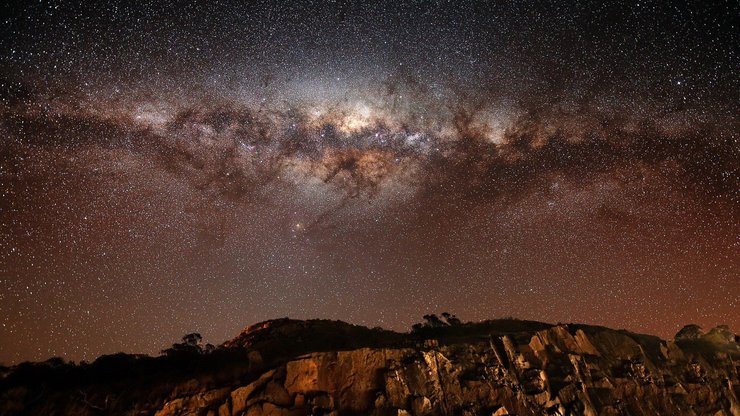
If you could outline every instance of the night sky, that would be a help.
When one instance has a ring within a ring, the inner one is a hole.
[[[3,9],[0,41],[0,362],[7,364],[58,356],[77,361],[119,351],[155,354],[188,332],[200,332],[208,342],[220,343],[254,322],[278,317],[335,319],[405,331],[425,313],[453,312],[465,321],[502,317],[596,324],[670,337],[686,323],[740,329],[740,107],[738,2],[695,2],[684,4],[644,0],[635,2],[421,1],[358,2],[260,1],[105,4],[40,1]]]

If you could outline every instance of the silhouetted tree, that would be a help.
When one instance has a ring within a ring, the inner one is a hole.
[[[441,320],[436,314],[427,314],[429,315],[424,315],[423,318],[425,321],[425,326],[433,328],[436,328],[446,326],[446,323]]]
[[[448,313],[450,312],[444,312],[443,311],[442,316],[448,325],[453,326],[459,325],[463,322],[459,319],[453,314]]]
[[[170,356],[182,354],[197,354],[210,353],[216,348],[211,344],[202,345],[202,336],[198,333],[190,333],[182,336],[182,342],[173,344],[171,348],[166,349],[161,351],[164,354]]]
[[[52,357],[43,362],[47,365],[51,367],[60,367],[65,365],[66,364],[63,358],[59,357]]]
[[[191,334],[187,334],[182,337],[183,344],[188,345],[186,346],[196,347],[200,348],[200,345],[202,341],[202,336],[198,333],[189,333]]]
[[[441,328],[462,325],[462,321],[453,314],[447,312],[443,312],[440,317],[435,314],[428,314],[423,316],[423,322],[414,324],[412,326],[412,332],[417,333],[426,329]]]

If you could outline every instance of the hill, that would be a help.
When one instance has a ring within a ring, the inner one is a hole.
[[[217,347],[200,345],[198,334],[191,334],[158,357],[123,354],[103,356],[92,363],[75,365],[56,358],[42,363],[25,363],[2,370],[0,377],[0,414],[7,415],[240,415],[331,415],[354,414],[393,415],[564,415],[569,414],[598,415],[740,415],[739,347],[736,336],[723,326],[707,332],[688,326],[671,342],[647,335],[580,324],[559,325],[510,319],[463,323],[452,316],[428,316],[408,334],[368,328],[339,321],[278,319],[251,325],[234,338]]]

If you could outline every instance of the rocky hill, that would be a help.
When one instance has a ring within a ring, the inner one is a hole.
[[[740,415],[740,347],[736,336],[726,327],[717,327],[704,334],[699,327],[687,326],[672,340],[587,325],[557,325],[509,319],[463,324],[456,320],[428,320],[410,333],[398,333],[377,328],[371,329],[336,321],[279,319],[250,326],[233,339],[212,350],[181,343],[157,358],[122,354],[101,357],[92,364],[74,365],[57,360],[34,364],[26,363],[4,370],[0,379],[0,414],[77,415],[344,415],[657,415]]]

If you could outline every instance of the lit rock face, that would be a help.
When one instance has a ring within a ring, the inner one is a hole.
[[[311,353],[291,359],[263,373],[260,377],[248,384],[208,390],[170,399],[156,412],[157,416],[194,414],[211,416],[262,415],[333,415],[356,414],[387,415],[656,415],[740,415],[737,346],[732,340],[724,347],[700,351],[701,345],[687,345],[645,336],[633,336],[607,329],[555,326],[535,333],[482,337],[475,341],[453,342],[441,346],[430,340],[412,348],[369,348]]]

